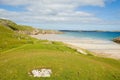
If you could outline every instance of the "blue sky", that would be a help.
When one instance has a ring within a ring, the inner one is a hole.
[[[48,29],[61,29],[82,30],[120,30],[120,0],[13,0],[15,1],[9,0],[0,0],[0,18],[3,18],[12,20],[19,24],[24,24],[34,26],[39,28]]]

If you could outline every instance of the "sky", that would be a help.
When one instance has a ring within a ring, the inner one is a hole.
[[[120,30],[120,0],[13,0],[0,0],[0,18],[7,19],[9,19],[19,24],[21,24],[33,26],[39,28],[45,29],[70,30],[111,30]]]

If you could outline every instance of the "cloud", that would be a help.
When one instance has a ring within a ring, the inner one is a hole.
[[[85,5],[91,5],[95,6],[93,5],[98,6],[103,6],[105,2],[105,1],[109,1],[107,0],[13,0],[15,1],[7,0],[1,0],[0,3],[3,4],[14,5],[18,5],[16,6],[21,5],[26,5],[30,4],[28,5],[42,4],[49,4],[47,5],[52,4],[75,4],[76,5],[77,4],[82,6]],[[110,0],[110,1],[111,1],[112,0]]]
[[[52,23],[56,22],[61,23],[61,22],[64,23],[84,23],[88,22],[87,23],[95,21],[95,22],[101,20],[99,19],[93,16],[95,15],[89,13],[78,11],[74,12],[70,11],[72,12],[63,12],[55,14],[49,14],[37,13],[33,14],[32,12],[17,12],[9,11],[2,9],[0,9],[0,17],[2,18],[6,18],[11,19],[18,22],[35,23],[43,23],[47,22]]]
[[[0,4],[6,5],[17,6],[23,6],[21,5],[25,6],[26,11],[22,12],[9,11],[4,9],[0,9],[0,17],[2,18],[6,18],[11,19],[17,22],[35,23],[45,23],[47,22],[52,23],[56,22],[61,23],[94,23],[102,21],[101,19],[97,18],[94,14],[82,11],[77,11],[76,8],[84,6],[96,6],[103,7],[105,6],[105,2],[108,2],[108,0],[13,0],[15,1],[7,0],[0,0]]]

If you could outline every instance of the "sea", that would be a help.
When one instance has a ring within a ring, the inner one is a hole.
[[[96,31],[71,31],[63,30],[65,31],[61,31],[65,33],[61,35],[72,37],[81,38],[88,38],[95,39],[108,40],[110,41],[115,38],[120,37],[120,32],[106,32],[108,31],[104,32],[102,32],[98,31],[100,32]]]

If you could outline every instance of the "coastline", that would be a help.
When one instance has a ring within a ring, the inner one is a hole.
[[[112,58],[116,59],[120,59],[120,45],[115,43],[111,41],[103,40],[96,39],[84,38],[78,38],[66,36],[62,36],[58,34],[39,34],[37,35],[31,35],[31,37],[32,37],[43,40],[58,41],[62,42],[73,48],[77,49],[77,51],[82,52],[84,55],[85,53],[81,50],[84,49],[85,49],[91,52],[93,52],[93,55],[98,56]]]

